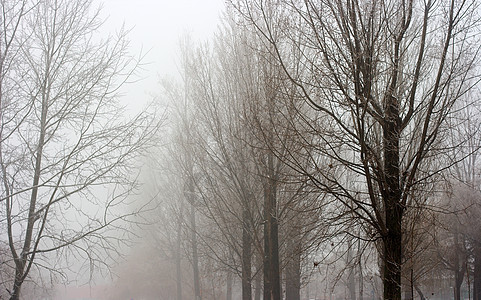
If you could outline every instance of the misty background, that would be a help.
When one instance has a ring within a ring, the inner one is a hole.
[[[145,299],[246,300],[481,299],[481,168],[478,155],[481,147],[480,49],[480,1],[356,0],[352,1],[190,0],[175,1],[77,0],[1,0],[0,34],[0,299]]]

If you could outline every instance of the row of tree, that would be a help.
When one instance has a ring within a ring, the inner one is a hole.
[[[163,82],[171,113],[171,140],[156,172],[163,174],[158,181],[161,223],[153,239],[160,240],[176,267],[175,281],[177,300],[189,290],[187,277],[193,279],[192,296],[196,299],[218,297],[217,276],[226,280],[227,300],[232,298],[232,273],[240,278],[241,299],[283,299],[300,299],[301,286],[326,274],[330,292],[344,280],[351,300],[375,293],[386,299],[412,299],[416,294],[424,300],[426,293],[441,295],[440,283],[452,280],[453,296],[461,300],[461,287],[466,278],[468,293],[480,300],[480,235],[474,222],[479,216],[479,108],[479,11],[477,1],[361,1],[257,1],[231,1],[227,6],[225,21],[210,44],[196,45],[186,39],[181,46],[181,83]],[[166,184],[176,191],[164,194]]]
[[[469,297],[481,300],[481,237],[475,221],[480,217],[479,121],[479,9],[477,1],[355,0],[346,1],[244,0],[228,2],[225,19],[211,43],[198,45],[185,38],[181,45],[181,82],[166,80],[162,83],[169,117],[162,145],[150,152],[148,176],[151,187],[144,193],[146,201],[126,203],[137,186],[138,160],[155,141],[163,118],[143,112],[132,119],[124,117],[117,98],[120,86],[134,73],[138,61],[128,55],[125,35],[103,39],[95,34],[101,22],[90,1],[34,0],[12,1],[0,0],[0,170],[1,174],[0,221],[0,297],[18,300],[23,283],[64,280],[72,261],[86,262],[79,267],[91,275],[94,267],[110,265],[112,255],[126,240],[127,225],[156,199],[157,208],[142,215],[154,222],[141,233],[149,236],[131,263],[120,270],[116,299],[128,296],[207,299],[232,298],[239,293],[243,299],[300,299],[302,286],[317,295],[320,278],[324,278],[324,299],[343,292],[352,299],[376,295],[388,299],[414,298],[443,294],[448,281],[456,300],[463,296],[463,281]]]

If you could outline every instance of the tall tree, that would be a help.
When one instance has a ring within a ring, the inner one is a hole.
[[[194,99],[193,105],[198,113],[198,125],[203,131],[196,135],[197,161],[202,182],[198,187],[203,199],[203,213],[214,222],[216,234],[208,238],[221,238],[225,246],[212,250],[227,267],[238,260],[240,267],[239,271],[242,282],[242,299],[251,299],[253,241],[259,223],[254,203],[258,196],[258,188],[255,187],[256,183],[255,170],[252,158],[253,151],[245,141],[251,139],[245,130],[242,109],[247,95],[255,90],[255,83],[248,81],[253,79],[247,76],[240,66],[250,71],[252,64],[240,64],[247,59],[240,56],[244,50],[239,45],[239,36],[231,32],[232,28],[226,25],[219,33],[219,40],[214,41],[214,47],[199,47],[190,69],[194,79]],[[231,40],[227,43],[217,43],[221,40]]]
[[[134,163],[157,129],[160,122],[143,113],[131,120],[123,118],[116,92],[135,70],[136,60],[127,54],[127,42],[123,31],[118,36],[101,40],[94,34],[102,23],[98,10],[92,9],[91,1],[26,1],[1,1],[0,84],[0,136],[1,202],[1,227],[6,234],[2,239],[9,249],[9,259],[4,262],[15,271],[6,283],[12,300],[19,299],[22,285],[33,266],[53,270],[60,267],[50,263],[72,256],[89,261],[88,266],[107,264],[109,245],[121,242],[109,229],[125,227],[121,222],[136,213],[121,214],[118,209],[136,186]]]
[[[450,145],[452,150],[450,158],[455,164],[449,175],[450,185],[454,186],[452,196],[453,200],[464,206],[462,220],[460,229],[466,238],[469,246],[469,250],[473,266],[474,279],[473,284],[473,299],[481,299],[481,235],[477,229],[475,223],[481,214],[481,206],[480,195],[481,191],[480,184],[481,177],[480,172],[479,151],[481,148],[481,138],[480,129],[481,125],[480,112],[481,107],[479,102],[480,92],[479,87],[469,92],[456,107],[458,108],[455,117],[450,120],[451,138],[445,142]]]
[[[256,31],[266,44],[259,51],[270,54],[301,93],[306,105],[313,110],[309,113],[303,113],[299,121],[312,135],[303,137],[306,145],[316,151],[310,158],[316,172],[305,171],[292,156],[289,163],[312,180],[320,190],[331,195],[364,222],[374,229],[373,239],[381,239],[380,255],[383,262],[382,271],[385,299],[401,299],[401,281],[403,221],[411,195],[424,182],[447,166],[428,163],[434,155],[444,153],[437,146],[448,116],[457,100],[474,85],[472,78],[479,75],[472,71],[478,60],[479,45],[476,34],[479,29],[478,19],[474,16],[479,3],[462,1],[361,1],[281,1],[260,0],[256,1],[230,1],[247,20],[246,25]],[[346,182],[345,178],[350,174],[358,178],[357,183]]]
[[[279,242],[279,216],[284,212],[287,216],[294,207],[295,192],[288,192],[289,188],[296,191],[298,182],[292,184],[287,188],[285,175],[281,173],[283,165],[274,152],[272,148],[281,148],[279,140],[285,138],[286,129],[280,125],[275,117],[280,107],[275,102],[281,100],[283,96],[270,82],[277,80],[273,74],[274,66],[269,64],[262,56],[252,50],[247,41],[253,35],[235,26],[234,20],[228,18],[225,25],[220,29],[212,46],[199,47],[188,65],[189,72],[192,82],[191,90],[192,96],[191,108],[196,111],[196,132],[192,137],[196,154],[195,158],[198,169],[197,191],[202,195],[203,203],[200,211],[212,221],[215,229],[211,236],[204,237],[217,259],[228,265],[233,263],[241,266],[242,291],[243,299],[252,299],[252,259],[254,255],[264,258],[265,284],[273,288],[263,289],[271,294],[276,290],[274,298],[280,297],[280,274],[281,268]],[[288,259],[297,257],[298,270],[300,264],[301,246],[296,252],[284,257]],[[300,288],[300,273],[290,279],[293,287]],[[262,214],[265,235],[260,240],[259,228]],[[291,236],[296,240],[302,236],[302,222],[298,222],[298,231],[300,236]],[[216,249],[211,246],[221,240],[229,250],[221,246]]]

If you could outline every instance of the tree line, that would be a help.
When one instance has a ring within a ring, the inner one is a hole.
[[[182,256],[176,251],[176,261],[188,259],[194,271],[177,269],[176,282],[185,283],[182,273],[192,274],[194,299],[213,297],[219,289],[205,286],[211,275],[200,270],[213,268],[229,279],[226,283],[227,299],[232,298],[232,274],[239,276],[242,299],[298,299],[302,288],[326,271],[330,286],[327,295],[332,294],[343,280],[349,299],[370,297],[368,289],[383,299],[440,297],[445,292],[459,300],[467,296],[480,299],[479,232],[470,222],[479,211],[479,167],[476,159],[479,148],[479,82],[478,3],[458,1],[229,1],[224,22],[212,40],[205,44],[185,42],[181,48],[181,84],[163,83],[172,108],[173,148],[181,191],[173,201],[189,211],[188,219],[175,214],[173,222],[186,251]],[[331,274],[322,268],[336,269]],[[442,285],[452,288],[443,292]]]
[[[100,23],[89,1],[25,1],[17,5],[3,0],[0,93],[2,193],[2,258],[1,279],[10,300],[19,299],[21,284],[45,273],[61,274],[54,262],[60,263],[59,257],[85,257],[91,267],[104,263],[105,251],[124,239],[108,229],[120,229],[131,216],[144,217],[148,225],[136,232],[146,238],[126,270],[120,267],[113,297],[138,296],[172,299],[279,299],[298,300],[302,298],[401,299],[455,297],[481,299],[481,236],[476,223],[481,214],[478,155],[480,143],[479,3],[475,1],[395,0],[363,1],[232,0],[227,3],[223,22],[212,39],[200,44],[185,36],[180,42],[179,80],[163,79],[161,92],[168,119],[143,113],[132,120],[123,120],[115,109],[118,88],[134,72],[136,60],[126,54],[124,35],[97,43],[93,36]],[[125,204],[139,179],[131,176],[140,155],[147,154],[148,169],[139,177],[146,180],[142,194],[147,200],[129,206],[135,210],[120,214],[115,208]],[[97,195],[101,188],[109,188],[108,198]],[[85,213],[85,207],[97,207],[97,214]],[[155,208],[139,215],[154,199]]]

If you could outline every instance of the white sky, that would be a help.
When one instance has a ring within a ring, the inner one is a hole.
[[[114,34],[124,23],[126,28],[132,29],[129,35],[132,54],[149,51],[143,62],[147,63],[141,73],[142,80],[126,87],[127,92],[123,100],[134,102],[137,107],[149,101],[154,94],[158,94],[159,86],[159,76],[176,76],[176,66],[179,56],[177,55],[180,36],[185,33],[189,33],[193,39],[203,41],[212,36],[219,22],[224,6],[224,0],[98,0],[94,0],[94,6],[103,3],[102,17],[108,19],[103,29]]]

